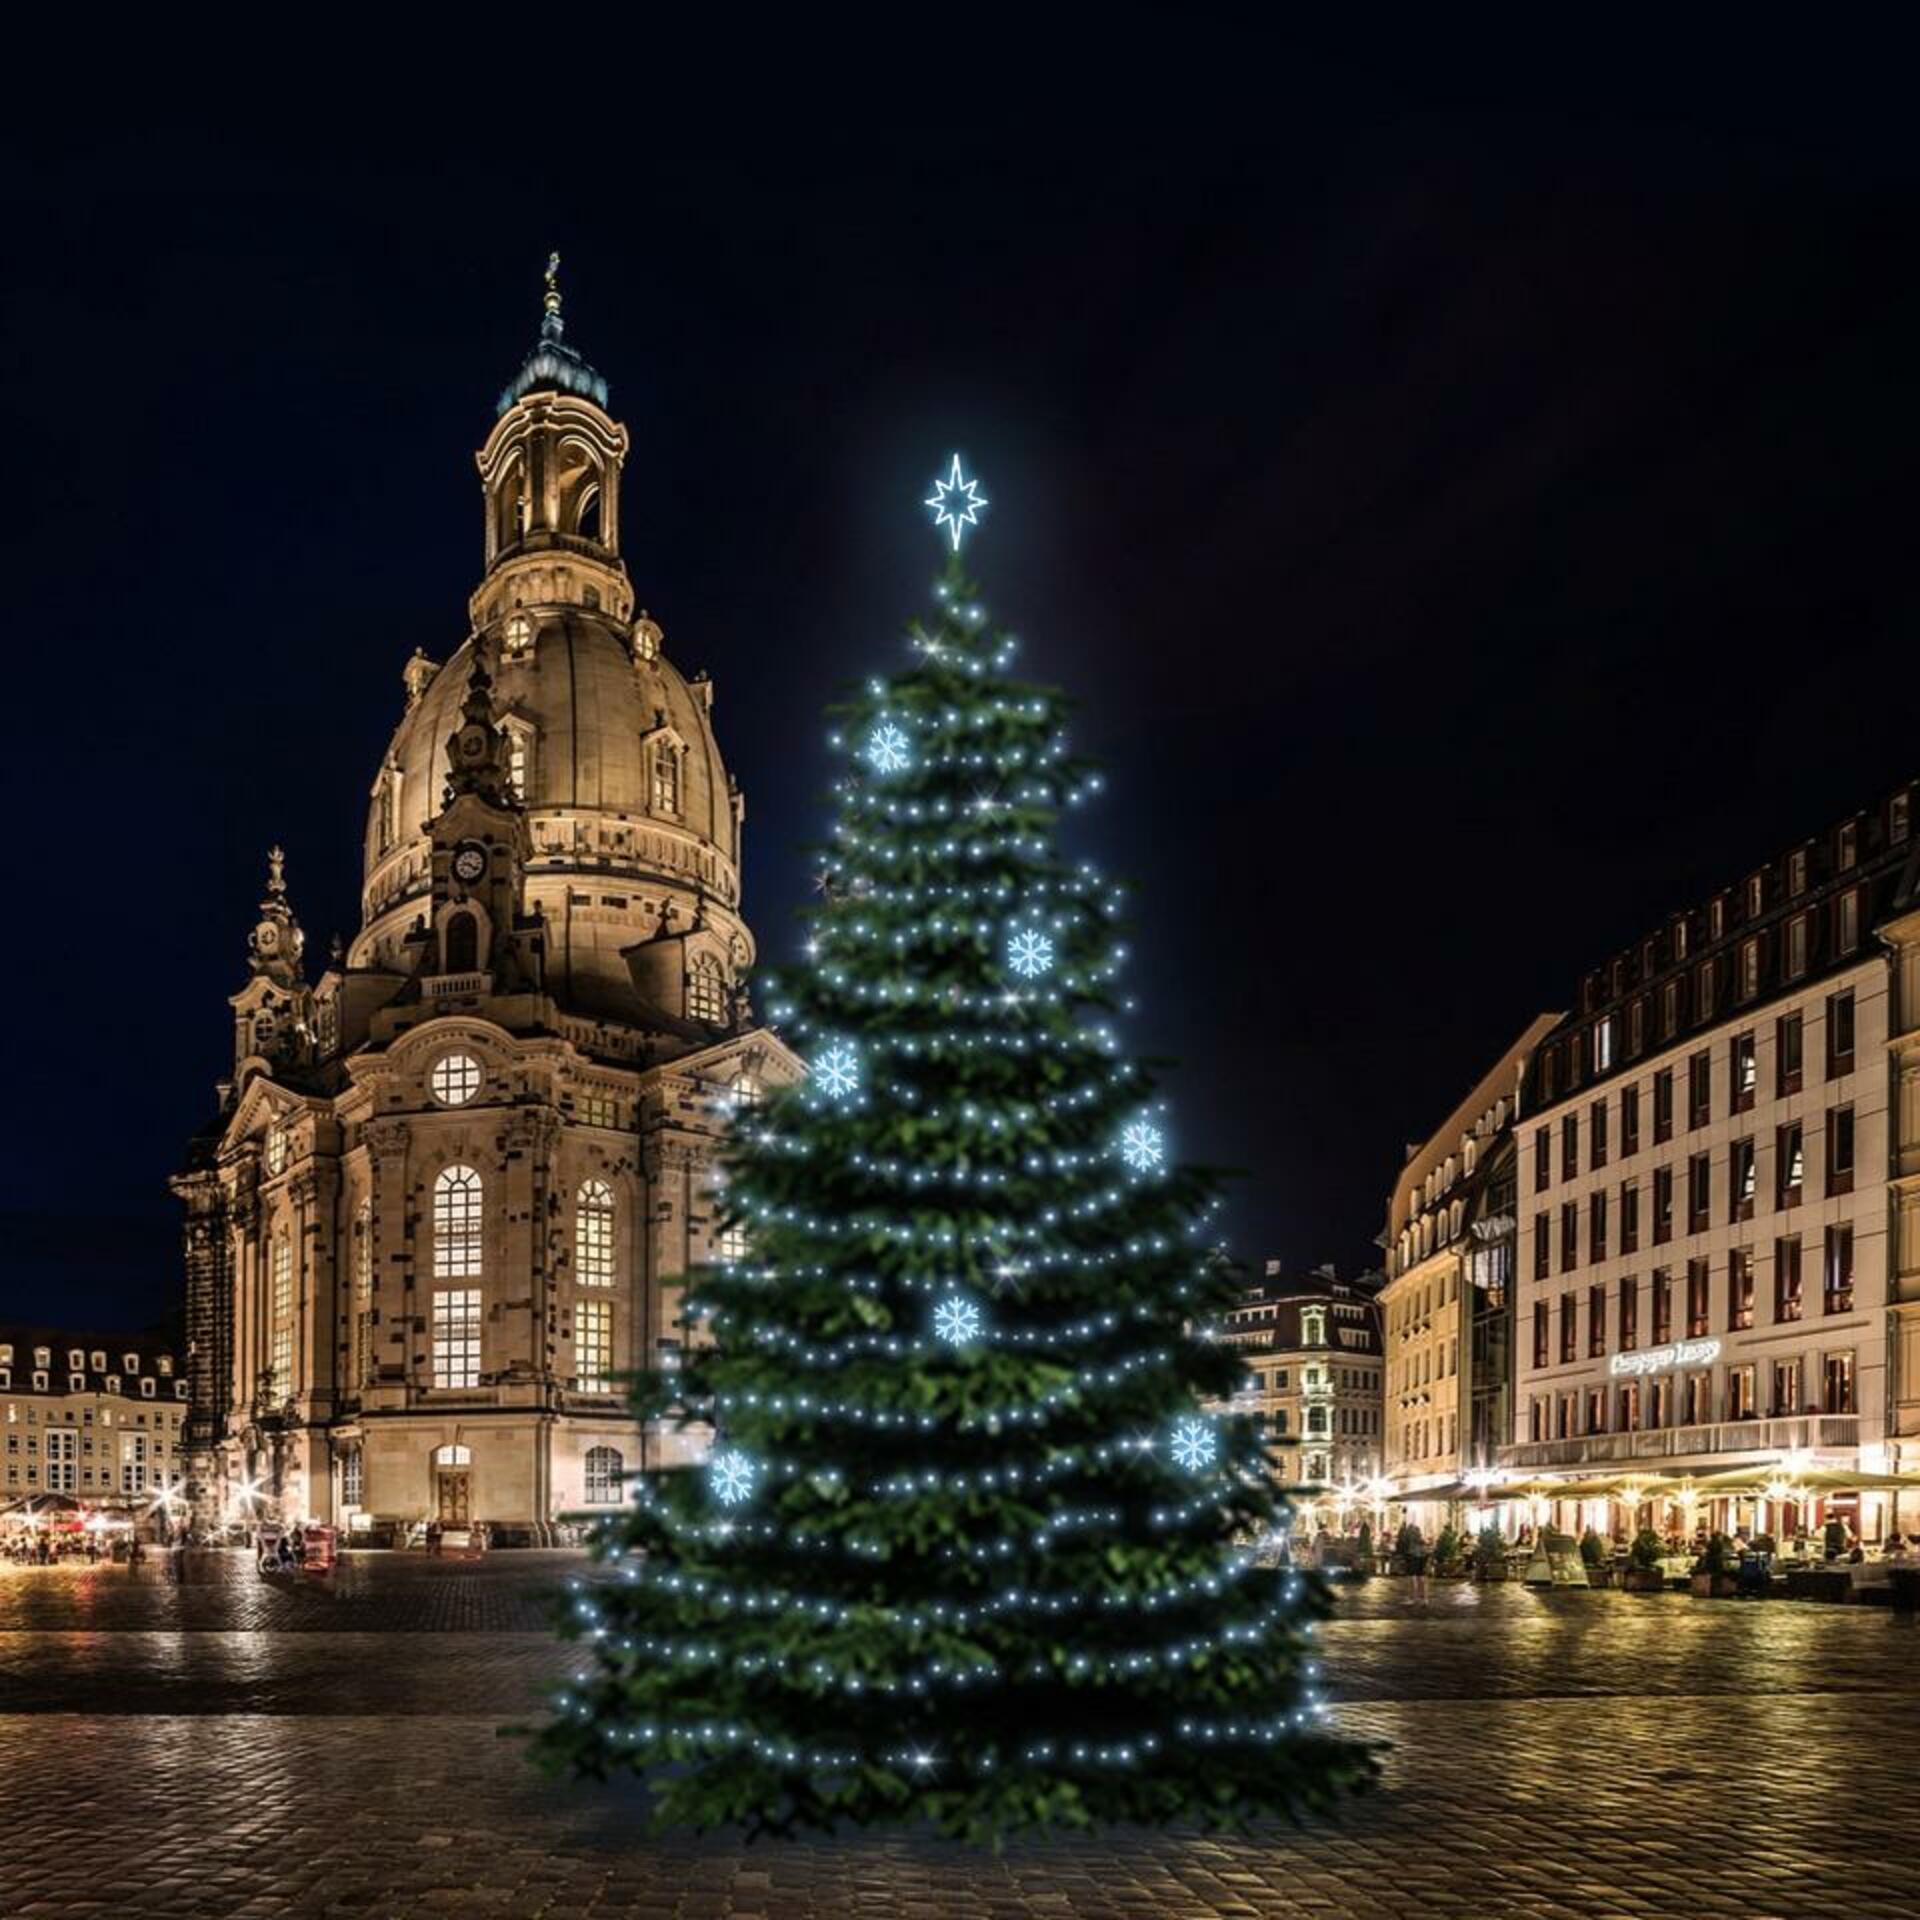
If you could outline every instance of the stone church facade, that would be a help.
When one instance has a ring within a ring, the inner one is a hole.
[[[618,1376],[677,1362],[687,1270],[739,1250],[714,1185],[714,1153],[730,1112],[798,1072],[779,1040],[753,1025],[742,981],[755,949],[740,907],[741,797],[714,740],[712,683],[677,671],[658,624],[636,608],[619,545],[619,479],[628,444],[601,379],[566,340],[551,272],[542,331],[479,455],[487,568],[469,603],[470,634],[443,664],[418,651],[403,669],[407,704],[369,791],[361,930],[313,981],[276,848],[233,1012],[233,1072],[174,1185],[186,1208],[190,1482],[201,1523],[310,1517],[385,1538],[424,1521],[488,1525],[499,1539],[547,1540],[561,1519],[617,1504],[622,1474],[680,1456],[699,1438],[630,1414]]]

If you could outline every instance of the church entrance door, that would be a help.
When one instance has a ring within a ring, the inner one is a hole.
[[[437,1471],[438,1495],[438,1518],[443,1527],[467,1527],[470,1523],[470,1471],[463,1469],[443,1469]]]

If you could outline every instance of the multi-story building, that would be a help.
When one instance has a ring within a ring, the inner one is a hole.
[[[402,669],[406,705],[372,776],[364,827],[362,926],[313,983],[276,851],[233,1014],[233,1067],[175,1188],[185,1203],[194,1475],[200,1518],[310,1516],[385,1529],[425,1520],[491,1523],[503,1538],[545,1538],[556,1518],[617,1505],[623,1476],[698,1444],[665,1421],[643,1428],[628,1409],[620,1375],[676,1362],[686,1270],[739,1251],[711,1170],[729,1108],[797,1075],[797,1063],[750,1015],[742,981],[754,954],[739,895],[743,800],[715,741],[713,683],[681,673],[634,593],[621,553],[620,480],[629,437],[610,414],[606,383],[566,341],[551,275],[542,329],[479,453],[485,570],[466,607],[467,633],[442,665],[417,650]]]
[[[185,1441],[188,1381],[168,1346],[147,1336],[110,1335],[0,1323],[0,1407],[4,1407],[6,1501],[44,1494],[71,1496],[81,1508],[140,1517],[186,1482]]]
[[[1533,1050],[1556,1025],[1556,1015],[1538,1016],[1426,1142],[1411,1148],[1389,1202],[1385,1246],[1387,1279],[1379,1301],[1384,1333],[1384,1471],[1397,1499],[1416,1505],[1424,1494],[1444,1501],[1467,1471],[1490,1466],[1508,1434],[1515,1219],[1514,1125],[1521,1088]]]
[[[1342,1281],[1327,1265],[1295,1280],[1283,1275],[1280,1261],[1269,1259],[1261,1282],[1244,1291],[1237,1306],[1225,1315],[1217,1337],[1239,1348],[1249,1367],[1249,1382],[1232,1404],[1236,1412],[1260,1412],[1277,1446],[1282,1477],[1312,1486],[1348,1486],[1373,1481],[1379,1474],[1381,1439],[1381,1351],[1375,1275]]]
[[[1511,1466],[1562,1477],[1632,1467],[1688,1476],[1780,1460],[1873,1471],[1920,1464],[1920,847],[1911,783],[1671,920],[1585,979],[1577,1010],[1537,1047],[1526,1080],[1519,1148],[1519,1320]]]

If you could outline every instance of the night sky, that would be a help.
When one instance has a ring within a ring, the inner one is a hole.
[[[903,45],[888,76],[848,68],[815,42],[768,50],[737,86],[658,42],[626,85],[569,105],[559,70],[515,97],[513,138],[461,118],[318,108],[289,69],[263,126],[178,95],[170,122],[132,104],[35,129],[0,174],[0,383],[11,908],[3,981],[9,1049],[0,1315],[111,1326],[163,1314],[179,1285],[171,1170],[212,1106],[268,844],[280,840],[316,974],[332,931],[354,929],[366,793],[416,644],[441,659],[461,640],[482,550],[474,451],[536,329],[544,254],[562,251],[569,337],[607,377],[633,441],[623,505],[626,563],[680,667],[714,674],[721,745],[748,795],[746,906],[768,960],[790,958],[828,771],[821,708],[847,680],[890,665],[941,558],[917,504],[950,448],[963,448],[995,504],[972,560],[1033,673],[1068,687],[1111,786],[1085,844],[1136,887],[1140,1049],[1167,1058],[1179,1149],[1237,1170],[1230,1238],[1248,1260],[1368,1262],[1404,1143],[1432,1129],[1536,1011],[1564,1008],[1581,972],[1706,891],[1920,769],[1910,698],[1920,597],[1913,528],[1920,419],[1920,187],[1894,53],[1850,47],[1830,88],[1789,59],[1764,83],[1723,59],[1636,89],[1659,63],[1560,61],[1552,105],[1525,74],[1244,39],[1151,10],[1106,14],[1105,52],[988,42],[971,62]]]

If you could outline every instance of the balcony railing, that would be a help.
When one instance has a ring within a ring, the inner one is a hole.
[[[1504,1451],[1503,1464],[1517,1468],[1618,1465],[1707,1455],[1858,1447],[1859,1417],[1811,1415],[1576,1436],[1541,1442],[1519,1443]]]
[[[484,997],[491,993],[492,975],[486,972],[469,972],[429,977],[423,982],[423,995],[429,999],[465,997]]]

